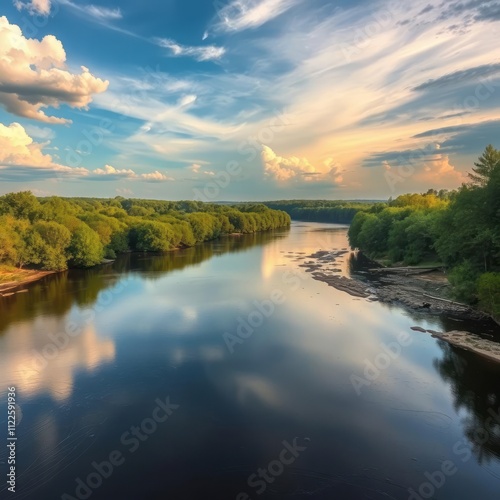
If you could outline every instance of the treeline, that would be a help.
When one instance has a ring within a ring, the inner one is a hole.
[[[46,270],[63,270],[69,267],[90,267],[127,251],[164,252],[175,248],[190,247],[202,242],[215,239],[224,234],[239,233],[251,233],[289,226],[291,218],[284,212],[270,209],[262,204],[243,205],[236,207],[189,201],[175,202],[118,198],[111,199],[73,198],[50,197],[37,199],[31,192],[19,192],[0,196],[0,264],[22,267],[29,265]]]
[[[370,257],[387,259],[392,263],[400,262],[404,264],[413,265],[434,261],[441,263],[447,268],[455,296],[470,303],[478,303],[482,309],[500,317],[500,152],[490,145],[478,160],[469,174],[470,182],[453,192],[429,190],[426,194],[410,194],[399,197],[385,204],[372,207],[369,211],[358,213],[351,224],[349,235],[351,247],[363,249]]]
[[[263,202],[270,208],[287,212],[293,220],[312,222],[322,222],[344,224],[350,224],[356,214],[360,211],[365,211],[370,209],[374,202],[370,201],[344,201],[338,200],[334,201],[324,200],[282,200],[284,201]]]

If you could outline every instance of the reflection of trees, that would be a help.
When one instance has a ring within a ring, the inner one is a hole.
[[[4,331],[11,323],[30,320],[42,314],[61,316],[67,313],[75,303],[78,307],[89,307],[96,302],[100,292],[115,285],[126,272],[146,272],[146,279],[157,279],[166,273],[198,264],[216,255],[232,252],[244,251],[254,246],[263,245],[286,235],[288,231],[280,230],[234,236],[223,237],[215,241],[153,257],[148,254],[127,254],[117,259],[114,263],[85,270],[73,270],[52,275],[30,285],[28,293],[20,293],[0,299],[0,332]]]
[[[434,365],[443,379],[451,384],[454,398],[454,406],[457,411],[461,409],[467,411],[467,416],[463,418],[464,432],[470,442],[473,451],[480,463],[495,457],[500,459],[500,422],[492,418],[493,413],[498,415],[500,408],[500,387],[499,383],[500,367],[496,364],[487,362],[479,356],[454,348],[446,342],[440,340],[439,345],[443,351],[443,358],[434,360]]]

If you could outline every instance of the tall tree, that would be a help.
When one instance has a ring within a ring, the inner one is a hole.
[[[496,149],[490,144],[486,148],[482,156],[479,157],[478,161],[474,163],[475,167],[472,168],[473,172],[467,174],[474,185],[485,186],[490,178],[492,173],[496,167],[500,165],[500,151]]]

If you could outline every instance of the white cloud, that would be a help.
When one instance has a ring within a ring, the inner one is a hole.
[[[259,27],[282,14],[299,2],[299,0],[234,0],[220,9],[217,14],[219,19],[214,26],[214,31],[235,32]]]
[[[32,0],[25,2],[18,0],[14,0],[14,5],[18,10],[27,9],[31,14],[46,15],[50,14],[51,6],[51,0]]]
[[[70,7],[83,14],[85,14],[93,18],[101,21],[108,20],[114,20],[121,19],[123,16],[120,8],[110,8],[106,7],[96,6],[92,4],[87,5],[83,5],[77,4],[70,0],[59,0],[59,2]]]
[[[92,171],[92,174],[98,178],[106,178],[115,180],[136,178],[137,177],[134,171],[130,169],[117,169],[109,165],[105,165],[103,169],[96,169]]]
[[[203,46],[184,46],[175,42],[174,40],[168,39],[156,39],[156,42],[159,46],[170,50],[170,55],[176,57],[186,56],[187,57],[191,57],[200,62],[204,61],[219,60],[224,55],[226,51],[224,47],[218,47],[213,45]]]
[[[110,165],[106,165],[102,168],[96,169],[89,173],[89,180],[106,180],[110,181],[127,180],[134,180],[148,182],[157,182],[174,181],[174,179],[156,170],[155,172],[138,174],[134,171],[130,169],[118,169]]]
[[[322,181],[340,184],[343,180],[340,169],[331,159],[325,160],[318,168],[311,164],[307,158],[300,158],[295,156],[285,157],[278,156],[269,146],[263,146],[262,153],[262,159],[266,176],[270,177],[279,182],[286,182],[290,181],[301,182],[320,182]]]
[[[152,173],[142,174],[140,176],[141,179],[148,182],[156,182],[173,181],[174,179],[158,171],[156,171]]]
[[[24,128],[18,123],[13,123],[8,126],[0,123],[0,177],[4,180],[16,180],[49,178],[53,178],[61,176],[78,177],[87,175],[87,170],[82,168],[72,168],[58,164],[53,159],[50,154],[44,154],[42,150],[49,143],[37,143],[29,136]]]
[[[158,171],[139,174],[130,169],[119,169],[109,165],[91,171],[85,168],[73,168],[58,164],[50,154],[46,154],[42,151],[51,143],[36,143],[19,123],[13,123],[8,126],[0,123],[0,179],[4,181],[21,181],[26,182],[39,180],[59,178],[68,178],[95,181],[117,181],[124,180],[131,181],[158,182],[173,181],[174,179]]]
[[[52,35],[45,36],[41,41],[25,38],[17,25],[10,24],[4,15],[0,20],[0,103],[12,114],[48,123],[59,124],[68,123],[68,120],[46,115],[42,108],[59,106],[64,103],[74,108],[85,109],[92,100],[94,94],[105,92],[109,83],[93,76],[87,68],[82,66],[80,74],[74,74],[66,69],[66,54],[61,42]]]
[[[179,100],[178,103],[180,107],[184,107],[195,102],[197,98],[197,96],[195,95],[184,95],[186,96],[182,96]]]

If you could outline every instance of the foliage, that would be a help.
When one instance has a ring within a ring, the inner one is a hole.
[[[0,264],[19,267],[30,266],[50,270],[64,270],[70,265],[78,267],[88,267],[100,263],[103,257],[112,258],[129,251],[147,251],[162,252],[181,247],[188,247],[232,233],[249,233],[289,226],[290,218],[285,212],[271,209],[261,204],[249,204],[237,206],[209,204],[194,201],[184,201],[138,200],[119,197],[113,199],[69,198],[50,197],[38,199],[29,192],[7,194],[0,197]]]
[[[500,317],[500,273],[485,273],[480,276],[477,285],[477,292],[480,305],[484,310],[489,312],[494,316],[498,318]]]
[[[69,248],[69,254],[72,264],[77,267],[90,267],[100,263],[104,254],[103,246],[97,233],[84,223],[82,223],[73,234],[71,238],[71,242]]]
[[[350,224],[357,213],[368,210],[372,207],[374,202],[331,200],[284,200],[280,201],[265,202],[266,206],[272,209],[281,210],[287,212],[292,219],[296,220],[312,222],[325,222],[343,224]]]
[[[351,246],[360,248],[373,257],[387,257],[392,263],[399,262],[409,265],[414,265],[429,261],[440,261],[447,267],[456,298],[472,303],[478,300],[491,312],[497,307],[496,276],[500,269],[500,152],[489,145],[469,175],[473,182],[460,188],[454,192],[430,190],[423,194],[406,194],[388,202],[389,208],[378,205],[372,206],[368,211],[358,212],[354,218],[349,231]]]

